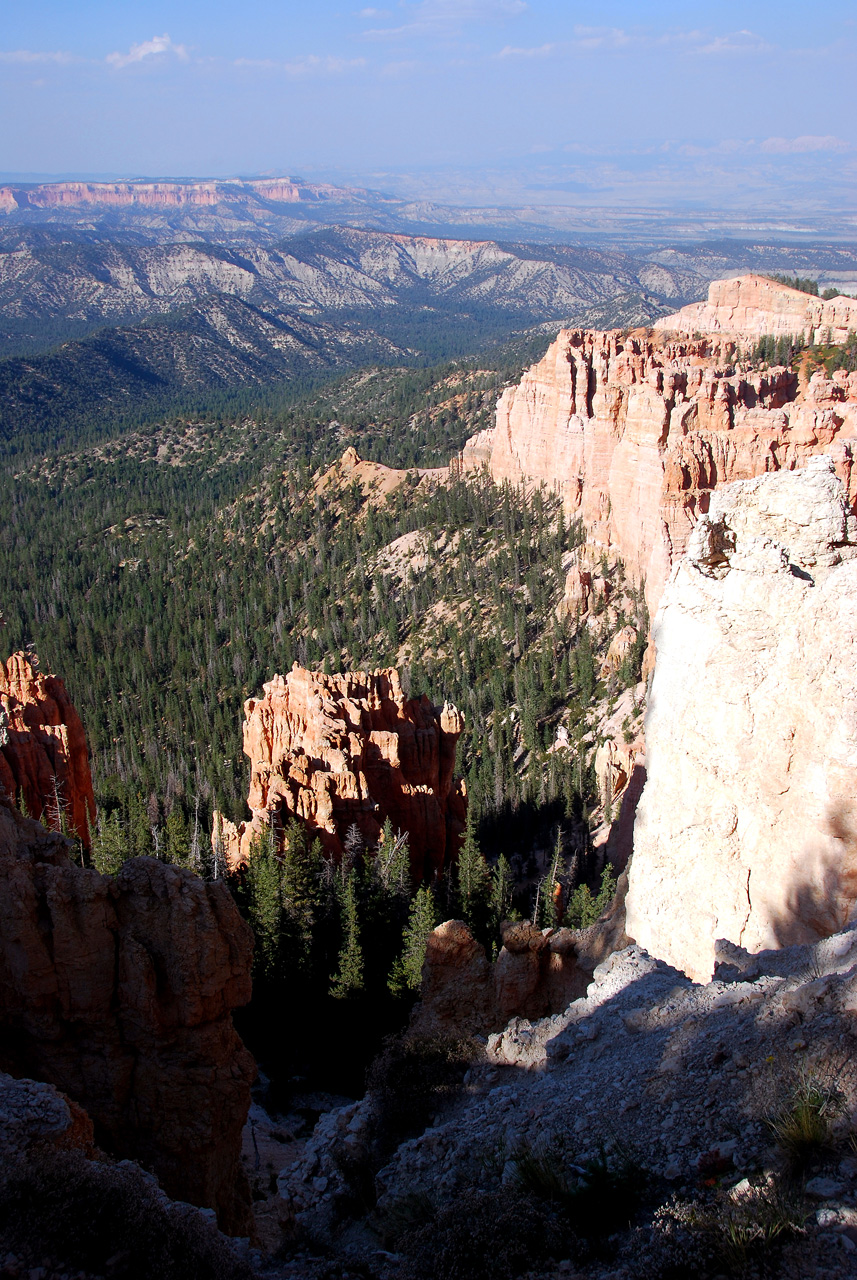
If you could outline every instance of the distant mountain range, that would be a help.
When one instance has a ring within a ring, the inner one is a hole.
[[[432,363],[475,352],[487,344],[536,327],[552,332],[564,324],[602,328],[641,325],[704,297],[710,280],[749,269],[813,274],[847,288],[857,284],[857,246],[647,240],[640,234],[631,248],[595,242],[596,225],[576,243],[545,243],[546,225],[534,240],[477,237],[485,211],[414,205],[359,188],[275,178],[248,181],[18,184],[0,188],[0,436],[48,443],[85,421],[99,421],[106,432],[121,420],[255,388],[268,388],[373,363]],[[406,227],[441,225],[455,218],[465,235],[416,234]],[[494,211],[499,220],[529,235],[524,210]]]

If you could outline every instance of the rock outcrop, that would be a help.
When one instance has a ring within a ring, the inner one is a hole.
[[[634,581],[645,581],[647,604],[653,616],[673,562],[680,557],[696,521],[707,509],[712,492],[724,484],[770,472],[803,466],[817,452],[833,455],[852,504],[857,500],[857,469],[853,468],[857,419],[857,374],[815,375],[805,387],[789,368],[746,372],[738,361],[735,341],[726,337],[672,338],[663,333],[565,330],[516,386],[506,390],[498,403],[496,426],[470,439],[462,451],[464,469],[487,466],[495,480],[517,483],[543,482],[561,496],[568,515],[583,519],[590,544],[619,553]],[[569,578],[570,610],[593,588],[588,563]]]
[[[709,513],[698,521],[683,561],[674,570],[653,626],[657,657],[645,727],[648,777],[637,813],[627,906],[627,933],[648,951],[698,978],[711,978],[718,938],[754,950],[810,942],[842,928],[857,900],[857,524],[830,459],[817,458],[805,469],[740,482],[712,495]]]
[[[0,664],[0,786],[13,802],[23,802],[29,814],[43,819],[55,831],[64,823],[88,849],[96,812],[87,742],[82,724],[60,678],[39,673],[25,654],[18,652]]]
[[[110,1152],[135,1159],[155,1172],[168,1195],[216,1210],[223,1228],[241,1234],[249,1222],[249,1193],[240,1165],[241,1132],[250,1101],[249,1086],[256,1069],[232,1026],[231,1009],[249,1000],[252,936],[223,883],[206,884],[189,872],[143,857],[126,862],[114,879],[69,863],[66,841],[0,801],[0,873],[5,888],[0,903],[0,1069],[51,1083],[83,1107],[94,1123],[96,1142]]]
[[[753,343],[764,335],[803,337],[807,341],[844,342],[849,333],[857,329],[857,299],[844,296],[828,299],[810,295],[760,275],[752,274],[710,283],[707,301],[687,305],[678,312],[657,320],[654,325],[655,330],[678,332],[692,335],[702,333],[722,335]]]
[[[494,963],[489,962],[483,949],[462,921],[450,920],[434,929],[427,941],[420,996],[410,1028],[415,1033],[456,1030],[479,1034],[501,1030],[513,1016],[536,1018],[564,1010],[571,1001],[584,993],[591,974],[578,964],[574,936],[570,929],[541,930],[526,922],[502,926],[503,945]]]
[[[311,672],[296,665],[285,678],[278,675],[264,685],[264,697],[245,702],[244,750],[252,765],[248,803],[253,819],[237,827],[217,816],[213,836],[216,853],[223,855],[232,870],[246,860],[253,836],[267,834],[271,821],[281,830],[292,815],[305,822],[310,832],[319,836],[327,854],[340,857],[349,828],[355,824],[368,844],[376,842],[387,817],[395,829],[408,832],[414,876],[441,869],[448,856],[456,850],[466,814],[462,783],[454,777],[456,744],[463,727],[463,717],[450,703],[437,710],[425,696],[405,699],[396,669],[333,675]]]

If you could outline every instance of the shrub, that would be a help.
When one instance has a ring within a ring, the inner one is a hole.
[[[621,1150],[609,1155],[603,1152],[597,1158],[578,1165],[570,1161],[559,1144],[552,1144],[538,1150],[526,1145],[520,1148],[514,1158],[516,1180],[521,1191],[553,1206],[560,1211],[576,1236],[592,1239],[605,1236],[628,1227],[644,1198],[648,1187],[649,1175],[638,1162]]]
[[[774,1139],[792,1166],[802,1168],[833,1143],[833,1122],[843,1111],[845,1102],[842,1092],[832,1078],[827,1078],[809,1069],[800,1070],[784,1101],[767,1119],[766,1123]]]
[[[505,1189],[491,1191],[467,1189],[437,1210],[430,1221],[404,1234],[398,1241],[398,1249],[407,1259],[398,1272],[402,1280],[501,1280],[530,1270],[540,1261],[565,1254],[571,1242],[561,1221],[537,1198]]]
[[[382,1052],[370,1068],[367,1078],[367,1090],[373,1096],[375,1119],[375,1140],[381,1151],[388,1151],[401,1142],[424,1131],[435,1113],[460,1093],[466,1071],[482,1047],[466,1036],[439,1033],[410,1036],[405,1033],[387,1038]]]

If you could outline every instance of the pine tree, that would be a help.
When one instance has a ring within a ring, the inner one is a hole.
[[[330,995],[336,998],[352,997],[360,993],[364,986],[364,966],[360,937],[356,884],[357,872],[353,870],[348,873],[342,893],[342,945],[339,955],[337,972],[331,979]]]
[[[247,915],[255,936],[254,970],[258,976],[270,980],[279,975],[281,961],[283,902],[283,868],[270,841],[261,836],[251,842],[245,877],[245,891],[247,899]]]
[[[455,867],[455,893],[457,908],[462,918],[472,930],[483,926],[490,892],[490,871],[477,841],[473,814],[468,806],[467,822],[463,841]]]
[[[494,933],[498,930],[501,923],[510,916],[512,901],[512,876],[510,863],[506,857],[501,854],[491,873],[490,905],[492,926]]]
[[[166,820],[164,834],[164,848],[166,861],[177,866],[187,867],[191,865],[191,841],[186,822],[180,809],[176,805],[171,811]]]
[[[561,827],[558,827],[552,861],[550,870],[539,886],[537,917],[535,923],[542,928],[555,928],[559,922],[558,918],[557,901],[561,893],[560,876],[564,870],[562,854],[562,836]]]
[[[394,965],[388,983],[390,989],[396,996],[420,989],[423,965],[428,937],[437,924],[437,915],[434,897],[430,888],[421,885],[411,905],[408,922],[403,933],[403,949],[401,955]]]
[[[115,875],[121,867],[128,855],[126,839],[120,821],[118,811],[107,812],[101,811],[98,816],[97,826],[92,840],[91,857],[93,866],[102,874]]]

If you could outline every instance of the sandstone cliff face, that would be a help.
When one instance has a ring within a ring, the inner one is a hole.
[[[828,331],[833,342],[843,342],[850,331],[857,329],[857,299],[842,297],[826,300],[813,296],[758,275],[752,274],[711,283],[707,301],[692,304],[655,322],[654,329],[690,334],[709,333],[737,338],[745,342],[754,342],[763,335],[788,336],[803,335],[806,341],[827,339]]]
[[[649,613],[654,613],[672,564],[680,557],[696,520],[707,510],[712,491],[726,483],[801,466],[816,452],[831,453],[853,504],[857,497],[857,470],[853,468],[857,417],[857,374],[815,375],[804,389],[789,369],[745,373],[736,362],[736,346],[726,338],[672,339],[661,333],[563,330],[543,358],[499,401],[495,427],[470,439],[461,456],[465,469],[487,465],[496,481],[543,482],[559,494],[569,515],[583,518],[591,543],[618,551],[635,580],[645,580]],[[569,588],[580,593],[586,587],[575,578]]]
[[[340,856],[347,831],[354,823],[368,843],[377,841],[383,822],[389,817],[395,830],[408,831],[414,875],[441,869],[463,830],[465,803],[461,783],[453,778],[456,744],[463,727],[463,716],[449,703],[438,712],[425,696],[406,700],[395,669],[327,676],[295,666],[290,673],[264,684],[264,697],[245,702],[244,749],[252,764],[248,802],[253,818],[238,828],[218,818],[213,837],[232,869],[246,859],[253,835],[267,833],[272,817],[281,828],[292,815],[304,821],[330,854]]]
[[[0,1069],[50,1082],[87,1110],[100,1146],[152,1168],[169,1195],[215,1209],[225,1229],[241,1232],[248,1224],[249,1194],[239,1163],[241,1138],[255,1067],[232,1026],[231,1009],[249,1000],[252,937],[223,883],[205,884],[191,873],[144,858],[128,861],[115,879],[69,864],[64,840],[0,801],[0,873],[5,888],[0,903]]]
[[[96,812],[86,739],[82,724],[61,680],[56,676],[37,673],[24,653],[15,653],[4,664],[0,660],[0,705],[5,723],[0,726],[0,785],[13,802],[22,797],[28,813],[43,820],[54,829],[59,829],[62,808],[68,826],[88,849]]]
[[[637,813],[627,906],[627,933],[647,950],[699,979],[711,977],[718,938],[754,950],[814,941],[843,927],[857,900],[857,524],[830,460],[818,457],[804,470],[780,473],[732,485],[714,495],[666,589],[654,627],[657,657],[645,727],[648,777]]]

